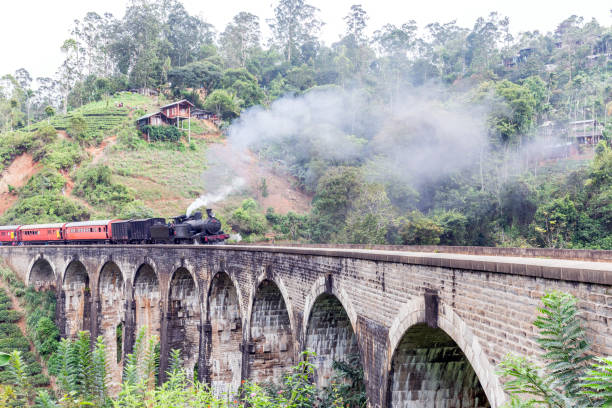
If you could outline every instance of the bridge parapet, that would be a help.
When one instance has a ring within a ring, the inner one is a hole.
[[[162,338],[162,371],[166,366],[170,348],[181,347],[186,367],[198,367],[197,374],[222,390],[235,390],[243,378],[271,378],[299,360],[299,352],[307,347],[318,350],[317,380],[321,385],[329,381],[331,361],[356,353],[363,368],[371,407],[425,406],[434,398],[449,407],[460,398],[464,406],[499,406],[506,399],[494,368],[508,352],[538,356],[532,321],[541,295],[550,290],[562,290],[576,295],[596,354],[612,355],[612,262],[596,261],[540,258],[359,249],[253,246],[115,246],[0,247],[0,254],[24,280],[32,284],[56,288],[62,297],[70,292],[64,284],[76,259],[85,267],[90,289],[91,318],[74,322],[69,312],[62,314],[71,335],[77,325],[112,342],[111,328],[124,330],[124,343],[118,353],[130,352],[138,327],[145,325]],[[73,314],[86,316],[86,305],[75,304]],[[449,380],[463,377],[461,384]],[[430,367],[420,372],[416,367]]]

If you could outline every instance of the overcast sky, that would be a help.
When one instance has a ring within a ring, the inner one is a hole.
[[[319,18],[326,23],[321,32],[321,38],[328,44],[336,41],[344,30],[343,18],[352,4],[361,4],[371,18],[368,23],[370,33],[386,23],[401,24],[412,19],[422,27],[431,22],[446,22],[456,19],[460,26],[472,27],[476,18],[495,11],[510,18],[512,32],[517,32],[537,29],[543,32],[552,31],[558,23],[573,14],[589,19],[594,17],[603,25],[612,26],[611,12],[612,2],[607,0],[391,0],[306,0],[320,9]],[[87,11],[110,12],[117,17],[123,16],[127,0],[38,0],[22,1],[0,0],[2,8],[0,14],[0,36],[3,40],[0,46],[0,74],[13,73],[17,68],[25,67],[33,77],[51,76],[62,61],[60,46],[68,36],[74,19],[81,19]],[[276,0],[182,0],[189,13],[199,15],[221,32],[234,15],[241,11],[248,11],[261,17],[264,37],[268,35],[266,19],[273,17],[273,11]]]

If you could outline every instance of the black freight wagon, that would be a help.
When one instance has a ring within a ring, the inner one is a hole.
[[[112,236],[114,241],[118,243],[151,243],[150,227],[156,224],[165,224],[165,219],[161,218],[149,218],[147,219],[132,220],[124,221],[120,221],[112,223]]]

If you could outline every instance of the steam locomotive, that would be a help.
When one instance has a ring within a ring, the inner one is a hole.
[[[223,243],[230,236],[222,231],[221,223],[214,215],[211,209],[207,209],[207,217],[203,218],[201,212],[196,212],[190,216],[184,215],[173,217],[171,222],[166,223],[164,218],[153,218],[133,220],[102,220],[62,223],[26,225],[0,226],[0,245],[35,245],[58,244],[212,244]]]

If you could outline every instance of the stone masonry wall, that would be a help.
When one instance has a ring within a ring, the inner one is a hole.
[[[236,246],[127,246],[1,247],[0,254],[26,282],[32,276],[43,276],[33,270],[33,265],[41,259],[48,260],[60,299],[74,289],[63,285],[69,264],[76,259],[82,262],[89,277],[91,298],[84,303],[96,304],[105,291],[98,295],[99,271],[107,260],[112,258],[125,278],[125,296],[130,305],[132,292],[135,316],[131,317],[131,306],[124,317],[127,334],[146,321],[154,327],[167,327],[160,323],[173,313],[168,303],[171,277],[181,265],[197,279],[201,309],[199,361],[207,367],[201,371],[221,387],[234,387],[248,375],[252,333],[257,334],[257,319],[253,322],[252,315],[260,312],[254,304],[261,281],[268,280],[278,286],[288,312],[294,362],[308,343],[309,321],[312,313],[317,314],[317,299],[322,295],[338,300],[355,334],[371,408],[388,406],[390,391],[409,392],[411,387],[392,377],[392,359],[406,332],[413,326],[427,322],[436,326],[454,341],[478,379],[491,407],[498,407],[506,400],[494,368],[508,352],[537,356],[540,350],[532,339],[535,333],[532,323],[541,295],[550,290],[566,291],[578,297],[588,334],[594,342],[593,351],[601,355],[612,355],[612,264],[604,262],[566,261],[554,259],[488,257],[472,255],[390,253],[382,251]],[[162,345],[162,367],[167,362],[169,329],[160,330]],[[150,269],[146,280],[136,276],[139,266],[147,264]],[[436,298],[435,309],[425,299]],[[270,323],[270,331],[279,330],[280,320],[277,327]],[[431,381],[444,381],[441,374]],[[455,348],[452,355],[462,358]],[[73,315],[63,313],[69,322]],[[329,337],[335,336],[330,328]]]
[[[181,351],[181,357],[189,375],[191,376],[197,363],[200,338],[200,306],[198,296],[198,292],[194,280],[187,269],[181,268],[175,272],[170,285],[168,308],[168,322],[167,341],[169,350],[176,349]]]
[[[65,274],[62,295],[64,306],[64,311],[66,318],[66,323],[64,332],[67,337],[76,337],[81,330],[87,330],[89,327],[91,304],[90,302],[91,294],[89,283],[89,277],[84,265],[78,261],[74,261],[69,266]]]
[[[279,289],[272,281],[264,280],[260,285],[256,293],[251,316],[249,354],[249,377],[257,382],[270,381],[278,381],[287,368],[293,365],[293,338],[289,316],[284,299]]]
[[[232,281],[226,273],[218,273],[212,282],[209,300],[209,323],[210,331],[208,335],[210,339],[211,349],[207,360],[210,376],[209,380],[213,389],[217,395],[236,392],[240,385],[242,372],[242,324],[240,306],[236,289]]]
[[[111,382],[109,388],[114,392],[118,392],[120,388],[120,380],[122,376],[123,368],[123,356],[122,350],[118,349],[117,340],[117,333],[118,327],[121,332],[121,337],[124,337],[123,333],[125,310],[125,285],[122,273],[117,265],[112,262],[108,262],[103,267],[100,273],[100,279],[98,287],[98,334],[103,336],[107,352],[107,364],[109,376]]]

